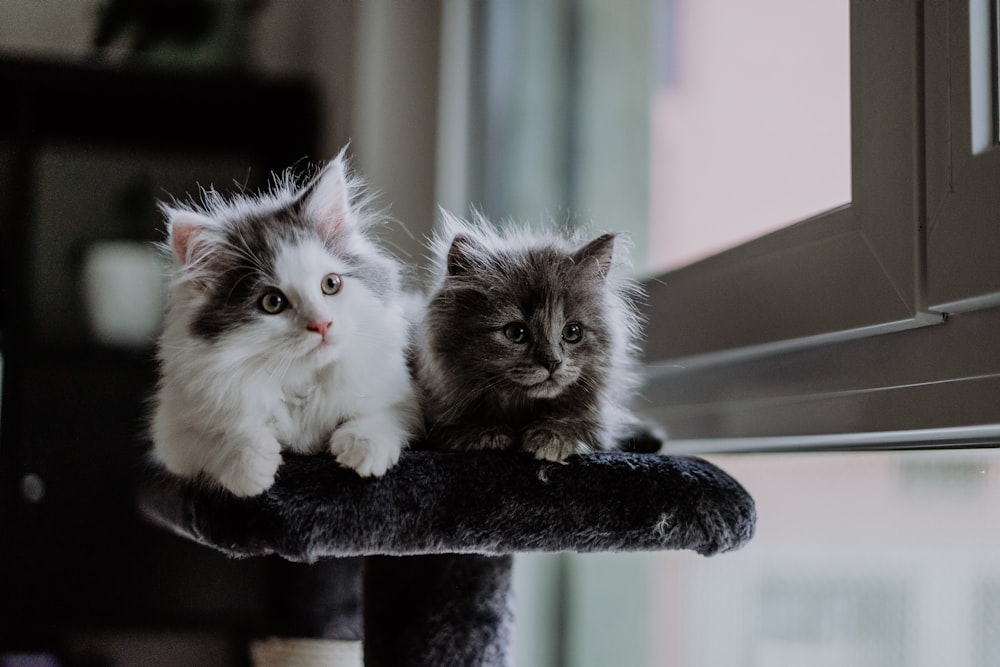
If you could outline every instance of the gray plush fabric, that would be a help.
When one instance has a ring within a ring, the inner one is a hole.
[[[753,536],[756,516],[753,500],[741,486],[719,468],[701,459],[610,451],[572,457],[564,464],[543,462],[519,453],[410,451],[382,478],[361,478],[326,455],[287,457],[274,486],[260,497],[238,498],[198,481],[179,480],[162,471],[152,471],[140,493],[140,509],[151,521],[236,558],[277,554],[290,562],[275,582],[274,615],[286,622],[276,626],[282,634],[347,639],[363,634],[366,667],[507,667],[509,662],[511,554],[521,551],[611,551],[689,549],[708,555],[739,548]]]
[[[287,457],[274,486],[262,496],[240,499],[197,482],[181,481],[162,473],[152,475],[141,492],[140,506],[147,517],[179,533],[235,557],[277,554],[291,561],[312,562],[322,558],[364,555],[401,555],[446,553],[507,554],[523,551],[620,551],[688,549],[707,555],[738,548],[752,538],[755,522],[754,501],[742,487],[718,467],[696,458],[609,452],[574,456],[565,464],[538,461],[530,456],[501,452],[464,453],[419,451],[405,453],[398,465],[382,478],[362,478],[324,455]]]

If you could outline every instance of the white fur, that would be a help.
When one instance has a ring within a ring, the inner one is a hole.
[[[275,263],[276,286],[288,297],[289,308],[275,315],[264,315],[210,340],[192,335],[191,324],[208,297],[200,282],[178,275],[197,267],[200,255],[211,250],[211,243],[193,252],[189,244],[181,243],[183,253],[175,258],[175,278],[160,345],[161,379],[152,421],[153,453],[173,474],[190,477],[203,473],[239,497],[264,493],[274,483],[285,450],[308,454],[328,450],[344,465],[364,476],[383,474],[396,462],[415,425],[415,407],[405,360],[408,326],[400,302],[378,298],[361,279],[352,277],[348,263],[329,252],[319,236],[282,247]],[[172,220],[186,223],[200,216],[211,219],[212,226],[243,210],[228,210],[216,199],[209,210],[174,210]],[[330,272],[343,276],[341,292],[328,296],[321,291],[322,278]],[[355,251],[367,244],[360,222],[343,220],[352,226],[351,241]],[[343,166],[335,163],[333,175],[329,187],[344,187]],[[306,329],[309,322],[331,322],[325,335]],[[324,208],[338,196],[321,185]],[[237,209],[251,205],[240,198]]]

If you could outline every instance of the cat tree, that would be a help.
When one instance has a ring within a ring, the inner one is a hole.
[[[574,456],[564,464],[543,462],[522,454],[411,451],[383,478],[361,478],[326,456],[288,456],[273,487],[262,496],[241,499],[195,482],[179,480],[161,471],[152,471],[139,495],[143,515],[183,536],[239,559],[274,554],[284,559],[287,577],[275,602],[275,616],[284,619],[283,637],[260,642],[254,649],[255,664],[358,664],[357,640],[362,639],[366,667],[505,666],[512,617],[509,604],[512,553],[531,551],[624,551],[690,549],[706,556],[738,548],[753,536],[756,516],[752,497],[719,467],[697,458],[615,452]],[[326,642],[297,640],[292,637],[331,640]]]

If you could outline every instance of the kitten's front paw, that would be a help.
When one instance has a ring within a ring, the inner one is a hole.
[[[667,438],[666,432],[657,426],[637,422],[628,426],[628,430],[623,433],[615,444],[623,451],[636,453],[653,454],[660,452]]]
[[[505,431],[497,430],[489,430],[482,433],[477,439],[477,445],[473,448],[484,450],[508,450],[513,448],[514,444],[514,440],[513,435]]]
[[[442,448],[457,451],[469,451],[510,450],[514,448],[515,440],[512,432],[499,428],[481,428],[453,429],[439,437]]]
[[[217,476],[219,483],[236,496],[245,497],[255,496],[265,492],[274,484],[277,472],[282,462],[280,446],[275,439],[271,438],[259,441],[252,446],[241,448],[233,453]]]
[[[571,456],[580,452],[583,446],[575,439],[564,435],[553,429],[545,427],[526,430],[522,438],[522,449],[534,455],[537,459],[558,462],[562,462]]]
[[[353,469],[362,477],[382,476],[399,460],[406,437],[394,423],[378,423],[378,420],[365,420],[359,419],[350,422],[335,431],[330,442],[331,451],[341,465]]]

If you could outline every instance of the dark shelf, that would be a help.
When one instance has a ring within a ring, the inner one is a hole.
[[[146,460],[145,418],[157,374],[152,349],[124,350],[95,345],[86,329],[75,253],[84,244],[121,233],[127,224],[108,220],[109,199],[133,173],[148,175],[154,197],[183,196],[201,183],[230,184],[234,171],[252,187],[263,184],[270,173],[316,161],[318,98],[309,81],[264,79],[244,74],[202,74],[120,69],[100,65],[0,60],[0,269],[0,350],[3,360],[0,429],[0,652],[23,649],[58,651],[68,637],[93,628],[142,627],[204,628],[237,636],[260,626],[264,563],[235,562],[146,525],[135,510],[135,481]]]
[[[22,141],[58,141],[223,152],[246,152],[249,146],[273,169],[282,169],[304,158],[316,158],[310,154],[316,143],[317,113],[314,90],[307,81],[265,79],[243,74],[183,73],[156,70],[123,69],[91,63],[72,64],[37,61],[0,61],[0,85],[6,101],[0,107],[0,138]]]

